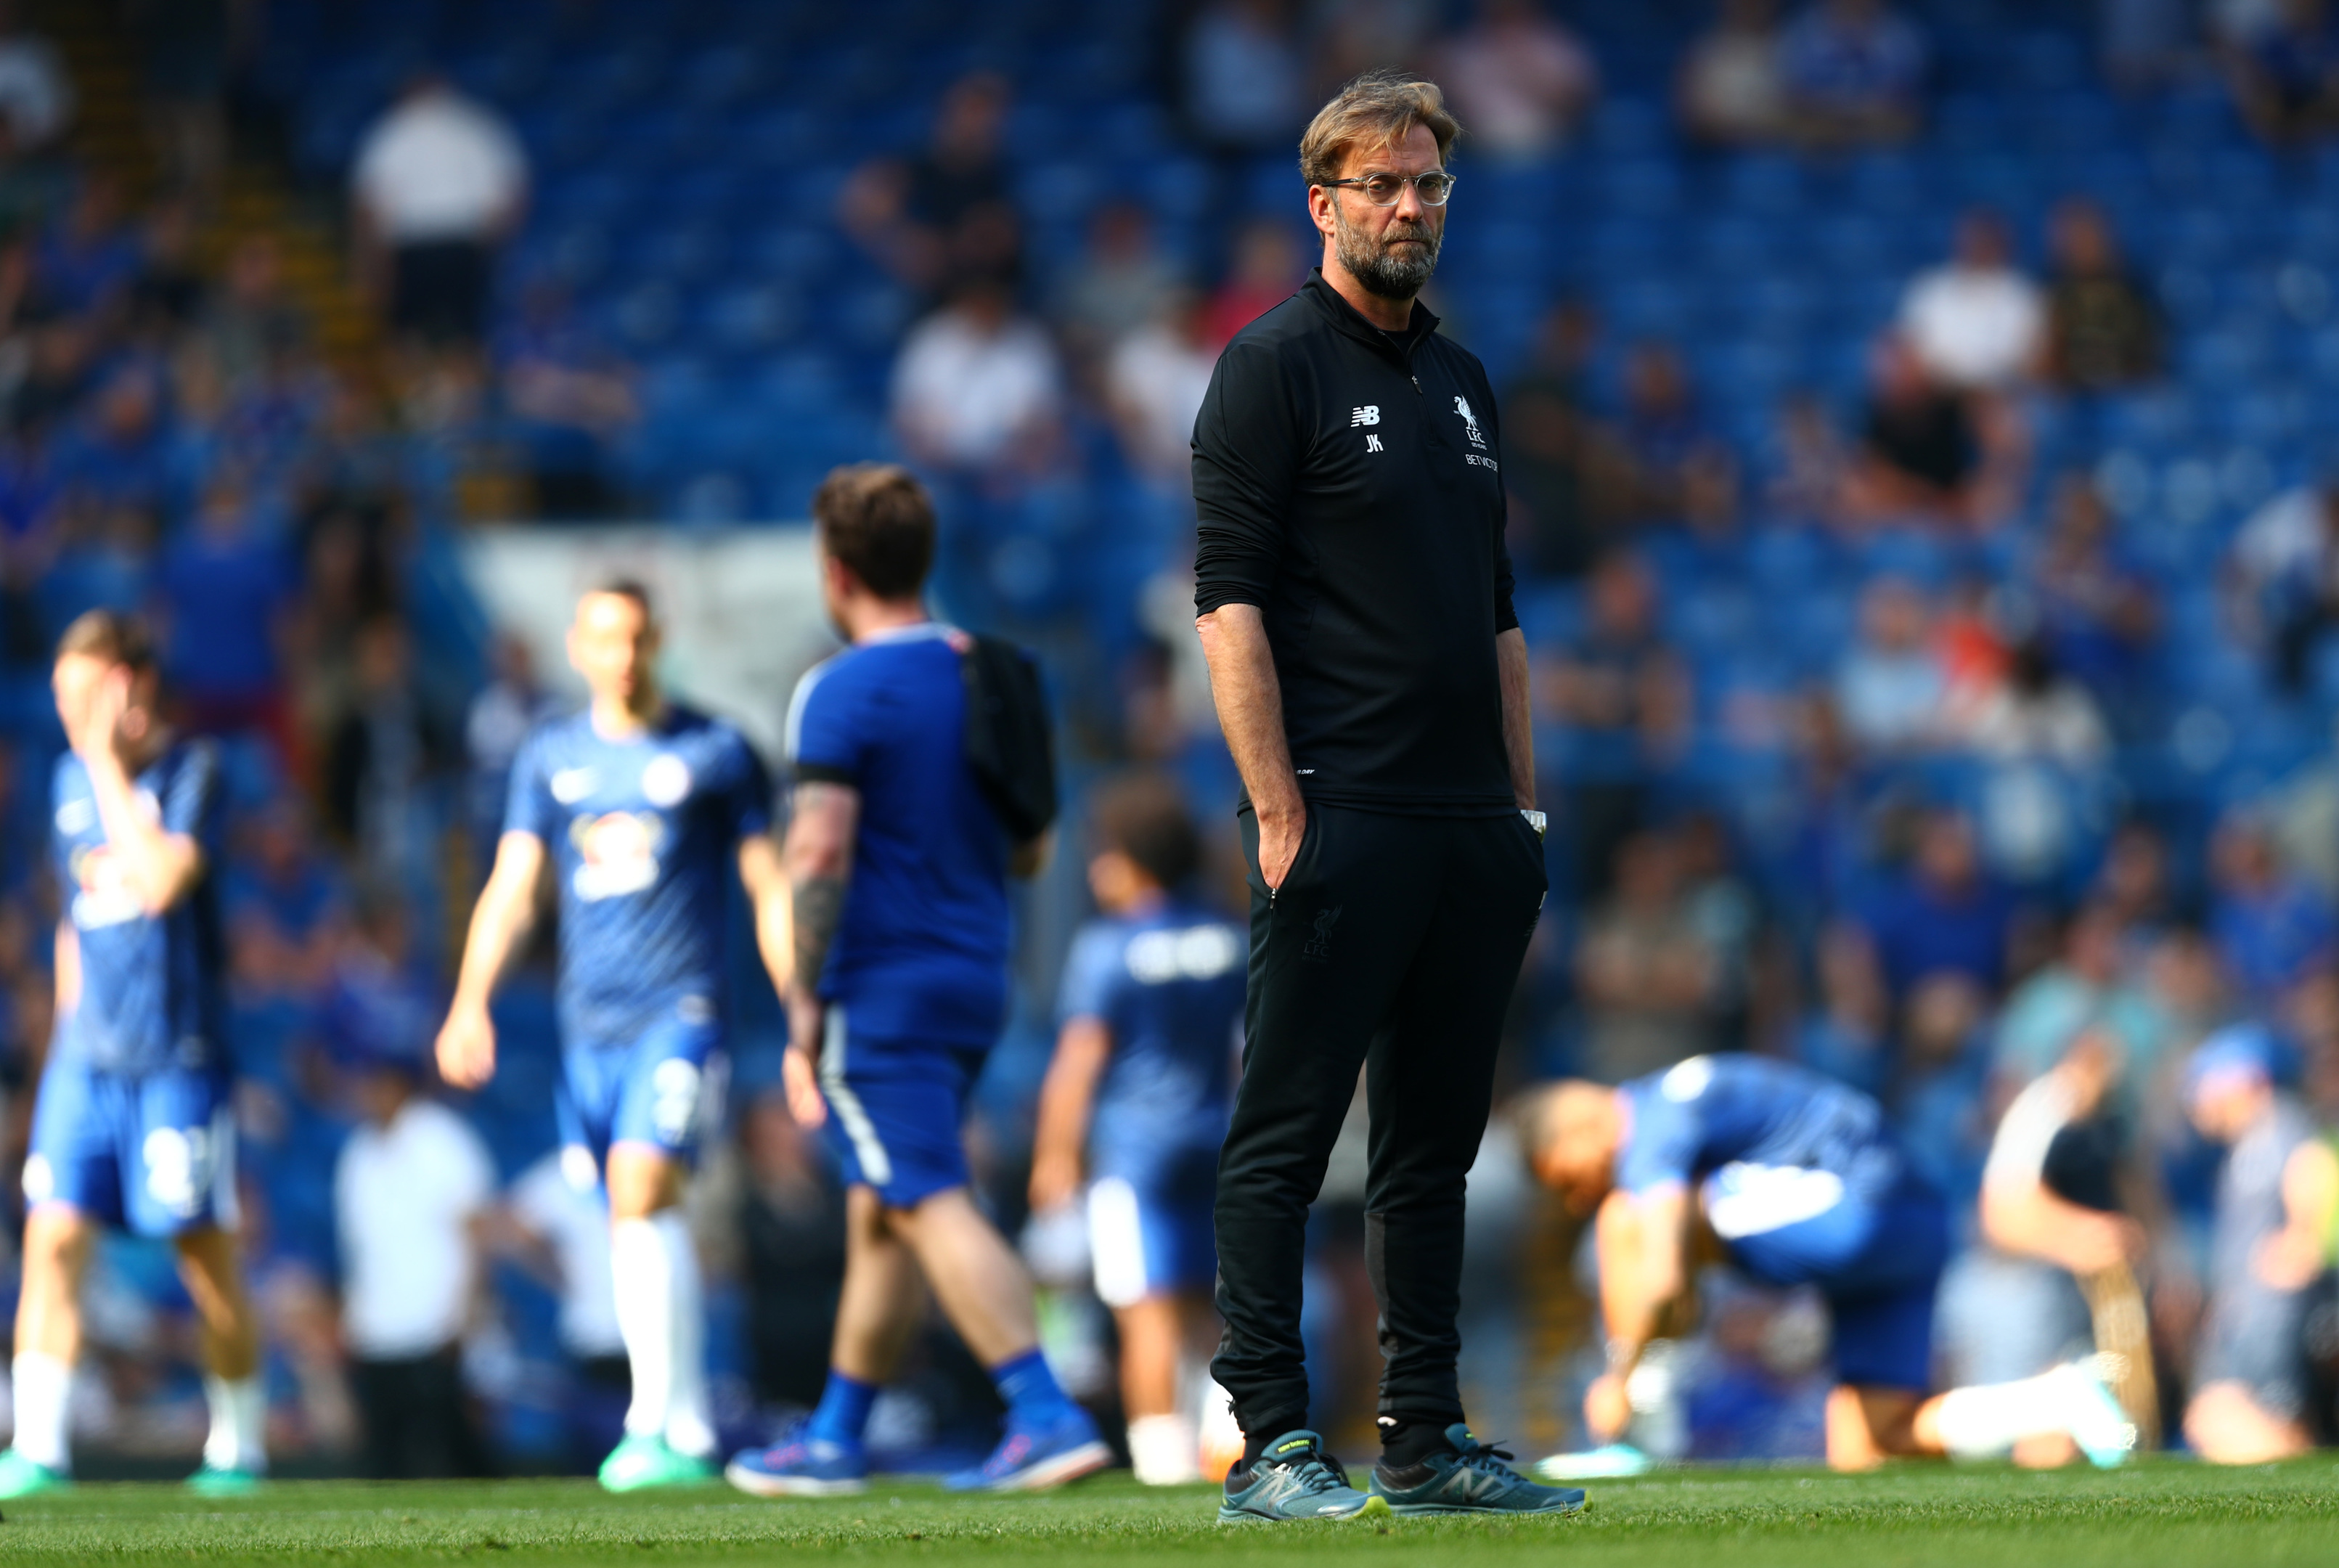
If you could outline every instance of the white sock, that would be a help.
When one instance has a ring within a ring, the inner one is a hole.
[[[1955,1458],[2002,1457],[2021,1439],[2066,1431],[2068,1401],[2055,1372],[2019,1381],[1954,1389],[1942,1395],[1936,1421],[1945,1449]]]
[[[210,1374],[203,1380],[212,1418],[211,1429],[203,1449],[203,1462],[212,1468],[259,1474],[267,1471],[264,1435],[266,1400],[264,1378],[258,1372],[245,1378],[232,1381]]]
[[[708,1415],[704,1367],[702,1295],[696,1257],[681,1213],[667,1209],[649,1218],[619,1221],[612,1227],[612,1258],[617,1315],[628,1356],[633,1390],[625,1425],[628,1435],[659,1435],[682,1454],[711,1454],[716,1445]]]
[[[1182,1415],[1171,1414],[1132,1418],[1127,1425],[1127,1438],[1135,1478],[1144,1485],[1177,1485],[1200,1479],[1198,1435],[1193,1423]]]
[[[679,1209],[666,1209],[653,1218],[669,1262],[668,1360],[670,1382],[665,1432],[669,1446],[678,1453],[697,1457],[712,1457],[718,1445],[712,1422],[706,1368],[704,1291],[699,1260],[685,1214]]]
[[[50,1356],[35,1353],[17,1354],[12,1364],[14,1410],[13,1448],[25,1458],[61,1473],[71,1470],[67,1426],[74,1371],[71,1366]]]

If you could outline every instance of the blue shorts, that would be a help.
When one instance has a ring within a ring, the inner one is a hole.
[[[74,1208],[97,1223],[164,1238],[211,1227],[233,1228],[237,1222],[235,1139],[230,1078],[222,1071],[171,1070],[134,1076],[107,1073],[69,1055],[53,1056],[42,1076],[22,1184],[28,1208],[50,1204]]]
[[[1210,1289],[1217,1271],[1212,1214],[1219,1147],[1199,1145],[1164,1152],[1160,1157],[1142,1161],[1118,1159],[1101,1169],[1089,1188],[1088,1213],[1096,1295],[1110,1307],[1124,1307],[1155,1296]]]
[[[844,1005],[832,1001],[828,1007],[818,1077],[830,1113],[826,1128],[848,1183],[871,1187],[888,1208],[907,1208],[937,1193],[969,1184],[962,1129],[967,1095],[989,1048],[913,1043],[854,1035]]]
[[[1949,1249],[1948,1210],[1939,1196],[1915,1176],[1904,1173],[1897,1182],[1874,1195],[1844,1189],[1824,1207],[1797,1204],[1790,1192],[1774,1226],[1748,1229],[1715,1224],[1733,1260],[1759,1277],[1779,1285],[1812,1284],[1826,1297],[1832,1316],[1835,1371],[1839,1383],[1858,1386],[1922,1391],[1931,1386],[1935,1304]],[[1709,1218],[1722,1210],[1709,1186]]]
[[[713,1017],[676,1012],[656,1021],[633,1040],[617,1042],[586,1040],[568,1043],[563,1050],[563,1075],[557,1097],[558,1126],[564,1146],[563,1164],[580,1187],[587,1176],[601,1174],[610,1147],[622,1143],[646,1146],[686,1161],[692,1159],[706,1128],[720,1115],[721,1026]]]

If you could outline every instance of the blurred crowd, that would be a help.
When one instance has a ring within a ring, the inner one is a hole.
[[[2176,373],[2164,291],[2092,192],[2072,190],[2041,225],[1977,207],[1929,266],[1885,278],[1890,321],[1854,343],[1861,396],[1724,407],[1686,336],[1616,330],[1597,301],[1556,284],[1537,299],[1532,340],[1481,344],[1477,297],[1431,287],[1450,331],[1495,363],[1555,888],[1512,1020],[1511,1086],[1569,1071],[1614,1082],[1712,1050],[1775,1052],[1875,1093],[1969,1224],[1943,1304],[1952,1380],[2025,1376],[2085,1335],[2058,1240],[1990,1234],[1980,1200],[1998,1120],[2022,1090],[2078,1053],[2109,1076],[2118,1251],[2146,1282],[2156,1355],[2174,1401],[2219,1279],[2206,1244],[2228,1132],[2196,1126],[2182,1092],[2187,1052],[2226,1023],[2265,1025],[2283,1105],[2339,1126],[2339,760],[2321,735],[2271,771],[2223,767],[2246,737],[2223,691],[2323,725],[2339,587],[2339,481],[2260,482],[2232,543],[2179,558],[2140,532],[2099,430]],[[517,263],[531,229],[531,153],[488,95],[419,69],[365,130],[337,185],[257,222],[238,181],[270,177],[277,143],[241,69],[271,6],[125,6],[161,44],[136,53],[135,157],[82,129],[84,26],[50,39],[0,5],[0,1184],[9,1206],[51,1014],[48,648],[73,615],[101,603],[153,616],[183,725],[227,740],[236,809],[226,878],[250,1249],[268,1317],[277,1454],[391,1469],[410,1462],[361,1448],[349,1369],[372,1345],[459,1344],[483,1439],[444,1464],[570,1467],[609,1445],[625,1400],[597,1214],[558,1178],[549,1117],[554,1032],[541,971],[500,1003],[513,1065],[475,1100],[437,1095],[420,1061],[446,992],[450,921],[498,825],[504,769],[548,698],[523,648],[481,637],[449,542],[483,506],[563,519],[622,517],[668,499],[629,478],[646,379],[553,273]],[[908,300],[883,395],[889,439],[943,498],[942,607],[1032,640],[1065,693],[1073,782],[1131,763],[1170,770],[1208,822],[1224,823],[1235,789],[1191,645],[1187,439],[1219,348],[1299,283],[1313,258],[1288,150],[1328,88],[1366,67],[1410,64],[1442,82],[1468,132],[1455,202],[1575,156],[1604,92],[1598,50],[1540,0],[1206,0],[1165,15],[1158,99],[1209,192],[1197,209],[1135,179],[1085,205],[1077,244],[1039,249],[1010,73],[968,71],[798,220]],[[1676,50],[1669,110],[1692,156],[1842,160],[1922,143],[1935,104],[1925,15],[1881,0],[1724,0]],[[728,1135],[696,1199],[725,1422],[744,1435],[817,1396],[843,1243],[835,1174],[744,1058]],[[1564,1441],[1592,1349],[1574,1225],[1528,1189],[1499,1122],[1474,1184],[1465,1386],[1482,1426]],[[2339,131],[2339,18],[2316,0],[2107,0],[2087,10],[2101,78],[2128,94],[2217,88],[2275,158]],[[132,1457],[191,1449],[202,1431],[190,1317],[162,1251],[117,1238],[97,1273],[86,1446]],[[1679,1449],[1715,1456],[1815,1452],[1820,1348],[1810,1302],[1744,1289],[1714,1297]],[[1033,893],[1016,1029],[996,1059],[975,1141],[988,1198],[1014,1221],[1063,933],[1085,896],[1075,870]],[[1355,1372],[1372,1356],[1358,1127],[1327,1183],[1311,1273],[1311,1357]],[[881,1406],[873,1442],[906,1453],[964,1433],[990,1398],[977,1368],[937,1329],[908,1388]],[[1049,598],[1051,518],[1091,503],[1067,474],[1124,473],[1130,508],[1097,528],[1118,563],[1077,606]],[[1065,1381],[1106,1399],[1101,1315],[1071,1267],[1043,1262]],[[1269,212],[1231,196],[1274,160],[1288,165]],[[1336,1435],[1370,1423],[1357,1408],[1318,1413]],[[422,1171],[433,1203],[385,1201]],[[321,277],[301,246],[334,235]]]

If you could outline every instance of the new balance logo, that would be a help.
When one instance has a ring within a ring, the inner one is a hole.
[[[1377,435],[1367,434],[1367,444],[1366,449],[1367,453],[1377,453],[1385,450],[1381,441]]]
[[[1377,404],[1353,408],[1352,412],[1351,428],[1377,425],[1380,419],[1380,409]]]

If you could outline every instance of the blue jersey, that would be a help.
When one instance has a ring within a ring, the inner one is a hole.
[[[168,833],[191,837],[202,853],[204,871],[190,892],[159,916],[147,913],[106,838],[87,772],[80,758],[69,752],[58,760],[53,780],[54,851],[66,918],[77,936],[81,977],[79,1001],[56,1030],[59,1051],[102,1071],[144,1076],[169,1069],[224,1073],[232,1063],[224,1034],[223,946],[217,890],[222,853],[223,794],[217,748],[207,740],[175,744],[137,775],[133,784],[139,807]]]
[[[1231,1090],[1233,1050],[1245,1004],[1247,940],[1235,925],[1190,903],[1170,900],[1141,912],[1100,919],[1083,927],[1073,942],[1061,984],[1061,1019],[1095,1019],[1111,1032],[1111,1056],[1097,1093],[1091,1140],[1099,1174],[1115,1174],[1120,1160],[1144,1160],[1170,1147],[1223,1140]]]
[[[850,882],[839,926],[816,994],[847,1008],[855,1037],[899,1043],[987,1048],[1004,1022],[1011,932],[1006,882],[1010,846],[1006,831],[981,791],[966,756],[964,676],[946,627],[926,623],[880,635],[836,655],[807,673],[794,694],[787,723],[787,757],[798,782],[833,782],[856,790],[860,803]]]
[[[722,998],[728,888],[739,843],[769,828],[771,790],[767,774],[746,740],[732,726],[680,706],[669,706],[660,721],[637,735],[613,741],[597,734],[588,711],[547,723],[531,735],[513,764],[505,831],[530,833],[548,846],[559,898],[561,1025],[570,1045],[627,1043],[679,1005],[707,1020]]]
[[[1666,1070],[1622,1085],[1630,1123],[1615,1165],[1618,1185],[1637,1194],[1671,1182],[1704,1188],[1709,1215],[1726,1239],[1736,1229],[1725,1207],[1742,1193],[1771,1213],[1781,1188],[1792,1188],[1816,1203],[1821,1195],[1875,1192],[1899,1179],[1904,1164],[1878,1103],[1862,1093],[1799,1067],[1766,1058],[1732,1053],[1694,1057]],[[1794,1173],[1822,1172],[1838,1179],[1831,1182],[1799,1182]]]

